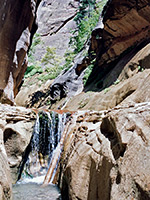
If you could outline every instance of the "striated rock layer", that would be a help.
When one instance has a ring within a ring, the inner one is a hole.
[[[32,26],[34,22],[37,7],[40,1],[41,0],[29,0],[31,1],[25,0],[2,0],[0,3],[0,101],[4,103],[6,102],[12,104],[14,100],[14,96],[18,93],[18,90],[21,84],[27,65],[27,51],[30,43],[30,39],[31,31],[33,31]]]
[[[149,171],[150,159],[150,123],[149,125],[150,117],[150,103],[140,103],[130,107],[120,106],[108,111],[103,111],[99,112],[93,111],[86,111],[77,113],[73,120],[68,133],[68,138],[64,147],[64,154],[62,158],[62,169],[61,184],[63,199],[70,199],[74,200],[78,199],[83,200],[87,199],[92,200],[114,200],[118,199],[125,200],[141,200],[150,199],[150,180],[149,176],[150,170]]]
[[[100,43],[98,52],[97,57],[97,62],[89,80],[89,83],[100,80],[106,74],[121,60],[124,60],[123,56],[130,52],[134,48],[135,52],[150,41],[150,37],[149,33],[150,29],[150,18],[149,14],[150,10],[150,1],[146,0],[131,1],[127,0],[120,1],[116,0],[109,0],[103,11],[103,16],[104,14],[103,20],[104,28],[102,29],[99,28],[97,31],[97,35],[99,35]]]

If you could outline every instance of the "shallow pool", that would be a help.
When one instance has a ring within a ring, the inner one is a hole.
[[[13,200],[61,200],[61,197],[59,189],[54,185],[52,185],[44,186],[44,188],[41,184],[31,183],[27,183],[25,184],[17,184],[13,186]]]

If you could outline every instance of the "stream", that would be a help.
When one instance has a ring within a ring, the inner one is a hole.
[[[31,141],[26,151],[22,164],[20,172],[19,180],[13,187],[13,200],[61,200],[61,196],[60,191],[56,185],[52,184],[53,180],[54,180],[62,150],[64,138],[65,138],[64,133],[65,126],[69,118],[70,114],[65,114],[67,113],[59,114],[54,112],[48,113],[50,112],[41,112],[37,114],[37,118],[35,124]],[[45,184],[43,187],[43,182]]]

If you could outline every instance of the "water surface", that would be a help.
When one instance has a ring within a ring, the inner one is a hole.
[[[61,200],[60,192],[58,188],[54,185],[50,185],[43,187],[42,185],[35,183],[28,183],[24,184],[17,184],[13,186],[13,200]]]

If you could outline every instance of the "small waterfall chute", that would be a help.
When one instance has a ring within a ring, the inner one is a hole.
[[[42,181],[40,183],[44,180],[45,185],[49,183],[54,178],[54,174],[57,168],[61,152],[62,152],[64,140],[66,136],[66,130],[67,126],[66,125],[70,118],[71,113],[65,112],[61,112],[61,114],[59,114],[53,111],[49,112],[42,111],[38,113],[37,114],[37,118],[35,123],[34,130],[31,142],[31,151],[25,164],[23,172],[29,179],[34,178],[38,179],[38,177],[42,177]]]
[[[46,184],[52,183],[55,175],[60,158],[63,148],[63,145],[67,134],[68,128],[70,124],[68,123],[65,128],[65,130],[64,130],[62,135],[61,136],[60,141],[57,146],[53,153],[53,154],[50,165],[44,180],[43,185],[48,185]]]

